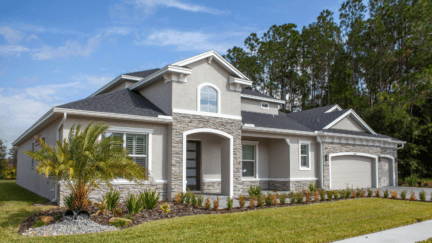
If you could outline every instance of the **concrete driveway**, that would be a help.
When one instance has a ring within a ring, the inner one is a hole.
[[[407,192],[407,198],[409,198],[412,189],[414,191],[416,196],[417,200],[420,200],[419,195],[420,192],[424,190],[426,193],[426,200],[428,201],[432,200],[431,199],[432,188],[428,188],[410,187],[392,186],[388,186],[386,187],[382,187],[381,190],[381,195],[387,188],[389,191],[394,190],[398,191],[398,195],[400,198],[400,192],[404,191],[405,189]]]

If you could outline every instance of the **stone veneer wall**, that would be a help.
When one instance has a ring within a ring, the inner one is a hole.
[[[241,181],[243,188],[242,186],[242,190],[241,194],[246,195],[248,195],[248,191],[249,187],[254,186],[260,186],[262,190],[269,190],[269,182],[267,181],[249,180],[243,180],[245,181]]]
[[[146,183],[142,184],[113,184],[112,187],[115,190],[120,190],[120,196],[124,198],[129,194],[136,194],[147,189],[155,190],[160,193],[160,200],[166,200],[167,194],[167,184],[157,183]],[[62,183],[57,183],[57,194],[56,196],[57,200],[57,204],[62,207],[64,204],[63,200],[65,196],[70,195],[71,191]],[[103,195],[110,190],[109,186],[105,184],[101,184],[99,189],[92,192],[89,197],[89,200],[96,202],[102,201]]]
[[[363,145],[353,145],[349,144],[333,143],[323,142],[323,149],[324,151],[322,160],[324,164],[323,165],[324,169],[323,174],[324,189],[329,189],[330,177],[329,172],[329,161],[325,161],[325,156],[334,153],[351,152],[365,153],[378,156],[383,155],[389,155],[395,157],[395,180],[397,184],[398,179],[397,152],[396,148],[391,148],[375,146]],[[381,187],[381,181],[382,167],[381,163],[378,163],[378,186]]]
[[[225,132],[233,136],[233,186],[234,196],[239,196],[243,188],[241,181],[241,167],[242,169],[241,160],[242,153],[241,146],[241,128],[242,122],[239,120],[224,118],[204,116],[174,113],[172,115],[173,120],[172,127],[172,156],[171,165],[169,190],[171,195],[167,196],[171,199],[174,198],[175,192],[183,190],[183,145],[183,133],[187,131],[202,128],[209,128]]]
[[[202,193],[219,194],[221,193],[221,181],[212,181],[210,182],[201,182],[201,191]]]
[[[290,191],[301,191],[306,189],[309,188],[309,185],[314,183],[318,184],[318,180],[303,180],[301,181],[291,181],[290,184]]]

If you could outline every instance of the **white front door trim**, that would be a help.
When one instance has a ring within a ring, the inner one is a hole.
[[[187,136],[192,134],[199,133],[211,133],[220,135],[229,139],[230,143],[230,150],[229,171],[229,196],[233,198],[233,143],[233,136],[229,134],[219,130],[208,128],[198,128],[200,129],[195,129],[183,132],[183,186],[183,192],[186,192],[186,163],[187,141]]]
[[[378,188],[378,156],[370,154],[365,153],[349,152],[344,152],[340,153],[335,153],[329,154],[329,189],[332,189],[331,167],[331,161],[332,157],[341,156],[356,156],[367,157],[375,159],[375,187]]]
[[[396,186],[395,179],[395,158],[393,156],[387,155],[380,155],[380,157],[387,158],[392,160],[392,186]]]

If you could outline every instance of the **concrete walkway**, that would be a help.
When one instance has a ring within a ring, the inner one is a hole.
[[[347,239],[340,241],[336,241],[343,243],[361,243],[365,242],[370,243],[384,243],[388,242],[397,243],[412,243],[425,240],[432,238],[432,220],[426,221],[409,225],[378,232],[356,237]]]

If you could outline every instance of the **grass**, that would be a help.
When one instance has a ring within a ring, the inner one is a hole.
[[[38,197],[32,194],[31,198],[22,188],[19,193],[17,186],[10,182],[0,181],[0,195],[4,195],[4,189],[16,195],[5,203],[9,210],[3,210],[4,206],[0,207],[1,233],[7,237],[1,237],[0,240],[11,241],[15,239],[21,242],[156,242],[164,241],[206,242],[247,242],[251,241],[278,242],[328,242],[365,234],[414,223],[432,218],[432,203],[428,203],[372,198],[357,199],[290,207],[276,208],[220,215],[201,215],[149,222],[141,225],[114,232],[82,235],[28,238],[18,235],[16,231],[19,224],[30,212],[31,206]],[[26,214],[17,215],[15,211],[22,211],[25,210]]]

